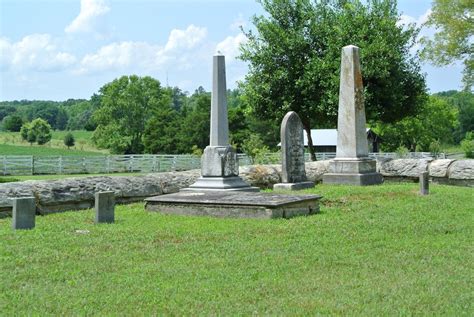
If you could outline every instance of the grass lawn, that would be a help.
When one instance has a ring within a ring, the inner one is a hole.
[[[46,145],[41,146],[35,145],[32,146],[28,145],[18,145],[4,144],[0,144],[0,155],[22,155],[45,156],[49,155],[54,156],[88,156],[107,155],[101,152],[93,151],[85,151],[73,149],[51,147]]]
[[[312,192],[324,195],[321,214],[287,220],[248,220],[169,216],[144,212],[142,203],[116,207],[116,224],[93,225],[93,211],[72,212],[38,217],[35,230],[12,232],[10,219],[0,219],[0,307],[3,315],[153,315],[158,314],[185,315],[298,315],[339,314],[368,316],[383,315],[431,315],[474,316],[474,197],[472,188],[432,185],[430,196],[420,197],[417,184],[388,184],[371,187],[346,187],[318,185]],[[75,230],[88,230],[82,234]]]
[[[30,146],[30,144],[22,139],[19,132],[0,132],[0,154],[19,155],[62,155],[101,155],[109,153],[107,152],[109,151],[97,149],[91,140],[93,132],[92,131],[52,131],[52,140],[45,145],[41,146],[36,145]],[[75,146],[69,149],[63,144],[64,137],[68,132],[72,133],[75,139]],[[9,150],[12,152],[5,152]]]

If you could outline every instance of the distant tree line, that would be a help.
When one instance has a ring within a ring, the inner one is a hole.
[[[140,77],[132,75],[121,77],[105,85],[88,100],[78,100],[70,99],[64,102],[36,101],[24,101],[0,102],[0,114],[3,120],[3,130],[21,131],[23,138],[30,143],[44,144],[52,138],[48,129],[88,130],[94,131],[93,140],[98,147],[108,149],[114,154],[149,153],[174,154],[199,152],[209,144],[210,115],[211,93],[200,87],[191,94],[183,91],[177,87],[162,87],[159,81],[150,77]],[[431,151],[441,144],[458,144],[466,138],[471,138],[474,130],[474,95],[469,92],[447,91],[429,96],[418,108],[416,113],[394,122],[369,121],[369,125],[382,137],[382,151],[395,151],[401,147],[411,151]],[[240,151],[255,155],[262,151],[276,151],[279,140],[279,127],[281,118],[258,119],[242,90],[238,88],[228,91],[229,126],[231,143]],[[314,128],[335,128],[335,122],[326,125],[318,124],[318,119],[314,118],[315,124]],[[74,143],[69,135],[66,146],[73,146]],[[9,128],[12,123],[16,124],[15,129]]]
[[[255,156],[264,151],[275,150],[279,140],[279,125],[285,113],[292,110],[300,115],[310,145],[312,143],[310,130],[316,128],[336,128],[339,89],[340,53],[343,46],[351,44],[361,47],[361,61],[367,122],[382,138],[382,151],[437,151],[442,144],[463,144],[471,146],[474,133],[474,97],[470,90],[472,79],[472,50],[465,51],[472,29],[461,25],[462,33],[450,31],[458,29],[458,24],[446,24],[444,16],[458,16],[457,12],[466,12],[470,7],[462,5],[445,10],[449,1],[436,0],[431,25],[444,26],[440,43],[454,44],[434,47],[435,42],[428,43],[425,57],[446,63],[465,58],[465,92],[451,91],[428,96],[424,77],[421,73],[419,57],[410,53],[420,29],[413,25],[400,25],[400,17],[395,0],[342,1],[338,0],[311,1],[307,0],[260,0],[261,5],[267,14],[253,17],[254,29],[243,32],[249,40],[241,48],[240,58],[249,63],[249,72],[239,88],[228,91],[229,122],[231,143],[239,150]],[[199,153],[209,142],[210,93],[200,87],[190,94],[177,87],[163,87],[159,81],[150,77],[131,75],[118,78],[104,85],[89,100],[45,101],[23,101],[0,102],[0,121],[4,130],[12,131],[27,130],[34,120],[43,119],[53,130],[94,130],[93,141],[98,147],[108,149],[113,153]],[[314,159],[313,147],[309,147]],[[436,54],[427,54],[430,49]],[[450,55],[449,59],[439,58]]]
[[[91,119],[94,108],[99,104],[97,99],[94,95],[90,100],[80,99],[69,99],[63,102],[35,100],[5,101],[0,102],[0,119],[2,130],[16,132],[20,131],[22,125],[26,122],[30,122],[38,118],[45,120],[54,130],[85,130],[93,131],[96,127]]]

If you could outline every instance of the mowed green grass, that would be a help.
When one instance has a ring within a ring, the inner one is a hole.
[[[44,156],[91,156],[104,155],[104,153],[98,152],[77,150],[77,149],[58,148],[52,147],[45,145],[41,146],[35,145],[20,145],[0,144],[0,155],[21,155]]]
[[[97,149],[91,140],[93,132],[92,131],[53,131],[51,141],[46,144],[41,146],[36,144],[32,146],[27,142],[22,139],[19,132],[0,132],[0,155],[34,155],[38,156],[51,155],[83,155],[87,156],[94,155],[105,155],[109,152],[105,150]],[[64,144],[64,137],[68,132],[72,133],[75,139],[75,145],[69,149]]]
[[[321,213],[314,216],[275,220],[221,219],[202,217],[169,216],[145,212],[142,204],[116,207],[116,224],[93,225],[93,210],[37,217],[36,229],[12,232],[10,219],[0,219],[0,306],[3,315],[296,315],[312,315],[323,314],[372,316],[379,315],[427,315],[474,316],[474,247],[473,242],[474,216],[474,197],[472,188],[432,185],[430,196],[419,197],[417,184],[397,184],[368,187],[319,186],[309,192],[323,195]]]

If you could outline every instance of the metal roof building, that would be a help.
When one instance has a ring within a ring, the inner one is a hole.
[[[317,152],[336,152],[337,142],[337,129],[311,129],[311,135],[314,147],[316,147]],[[370,128],[366,128],[369,148],[369,152],[379,152],[379,147],[380,139]],[[304,146],[307,146],[307,136],[305,131],[304,134]],[[280,142],[277,146],[281,146]]]

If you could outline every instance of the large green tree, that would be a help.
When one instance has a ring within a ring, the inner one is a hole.
[[[449,65],[456,61],[461,60],[464,64],[464,72],[463,81],[465,90],[470,91],[474,81],[474,47],[473,43],[474,29],[474,4],[472,0],[433,0],[433,4],[432,11],[426,23],[427,26],[435,27],[437,31],[432,39],[424,38],[425,47],[423,51],[423,56],[438,65]]]
[[[260,0],[267,14],[254,17],[253,21],[256,31],[245,32],[248,42],[242,46],[241,59],[249,62],[249,71],[243,87],[255,114],[261,118],[272,118],[281,120],[286,112],[293,110],[300,115],[307,134],[313,161],[315,157],[313,150],[310,129],[317,127],[335,127],[337,115],[341,48],[350,44],[361,47],[361,59],[364,84],[367,117],[369,121],[378,121],[391,122],[416,113],[418,107],[425,100],[425,82],[420,70],[418,61],[410,55],[409,50],[413,43],[418,30],[412,26],[405,28],[398,26],[399,17],[395,0],[371,0],[362,2],[358,0],[323,0],[319,1],[301,0]]]
[[[144,149],[142,137],[145,130],[150,121],[154,112],[159,106],[162,95],[162,89],[159,81],[150,77],[139,77],[135,75],[119,77],[118,78],[100,88],[99,93],[100,107],[94,112],[94,120],[98,125],[93,135],[93,140],[98,147],[110,149],[112,153],[142,153]]]
[[[3,120],[3,127],[6,131],[19,132],[23,124],[23,120],[22,119],[19,115],[15,114],[14,114],[6,116]]]
[[[454,140],[453,133],[459,124],[457,118],[458,110],[444,98],[434,95],[429,98],[417,115],[407,117],[394,123],[385,124],[381,123],[377,125],[376,129],[382,140],[382,149],[385,151],[395,151],[402,146],[413,152],[418,151],[430,151],[430,145],[434,142],[438,142],[446,144],[452,144]]]
[[[172,154],[179,153],[178,149],[179,143],[177,135],[180,128],[178,118],[178,112],[173,108],[176,106],[174,96],[176,96],[176,90],[171,88],[166,88],[163,93],[160,103],[157,107],[153,109],[152,116],[145,130],[143,138],[144,142],[145,152],[155,154],[159,153],[164,154]]]

